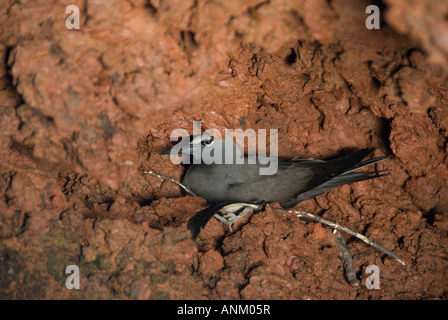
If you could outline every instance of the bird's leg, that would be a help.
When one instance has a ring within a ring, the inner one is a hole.
[[[264,206],[263,205],[244,203],[234,203],[228,205],[224,207],[215,214],[214,217],[225,224],[229,225],[229,229],[232,233],[233,231],[232,225],[247,214],[247,213],[251,213],[262,210]]]
[[[357,278],[353,260],[350,254],[349,250],[346,245],[346,242],[344,238],[340,232],[335,229],[334,228],[334,233],[337,233],[337,236],[336,243],[338,247],[341,252],[341,258],[343,262],[343,267],[344,265],[346,279],[348,280],[349,284],[355,287],[359,287],[360,286],[360,282]]]

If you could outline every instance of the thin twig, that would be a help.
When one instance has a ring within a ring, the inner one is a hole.
[[[319,222],[340,231],[343,231],[359,239],[372,246],[378,250],[393,258],[399,262],[403,265],[406,263],[397,255],[391,251],[383,247],[377,243],[361,234],[351,230],[335,222],[330,221],[325,219],[321,217],[307,212],[301,211],[288,210],[278,209],[274,209],[279,211],[284,212],[295,214],[299,218],[305,218],[313,220],[315,222]]]
[[[378,250],[393,258],[399,262],[403,265],[406,263],[397,255],[391,251],[385,248],[361,234],[351,230],[335,222],[330,221],[316,215],[303,211],[287,210],[275,208],[270,207],[273,209],[282,212],[291,213],[295,215],[299,218],[304,218],[327,225],[338,231],[343,231],[359,239],[372,246]],[[144,171],[145,174],[149,174],[157,177],[163,180],[167,180],[172,182],[176,184],[182,188],[188,193],[193,196],[197,196],[193,191],[186,186],[181,183],[173,178],[165,176],[158,174],[153,171]],[[234,223],[236,221],[232,221],[230,225]],[[252,204],[247,204],[250,206]]]
[[[191,189],[184,185],[180,182],[173,178],[158,174],[151,170],[152,171],[144,171],[143,173],[152,175],[157,177],[163,180],[167,180],[176,184],[182,188],[193,197],[197,197],[197,196]]]
[[[349,250],[346,245],[346,242],[344,238],[340,232],[335,229],[337,236],[336,243],[341,252],[341,259],[342,259],[345,272],[345,276],[350,285],[356,287],[360,286],[360,282],[357,278],[353,260],[350,254]]]

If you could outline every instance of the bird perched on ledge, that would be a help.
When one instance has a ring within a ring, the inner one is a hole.
[[[359,169],[372,165],[388,158],[388,155],[382,157],[361,161],[373,151],[369,149],[362,149],[352,154],[328,161],[312,159],[296,159],[289,160],[278,158],[270,158],[269,161],[276,161],[277,171],[271,175],[261,175],[259,169],[266,166],[267,161],[259,156],[241,156],[241,153],[235,152],[237,148],[232,139],[231,146],[233,157],[242,157],[242,163],[235,161],[229,164],[223,163],[215,163],[207,164],[197,159],[196,163],[190,164],[182,180],[182,184],[199,196],[207,200],[209,207],[196,213],[189,221],[187,225],[192,234],[193,239],[197,237],[200,231],[215,214],[224,208],[237,211],[244,207],[240,204],[261,204],[276,202],[285,208],[290,208],[303,201],[327,192],[341,185],[385,176],[384,171],[353,172]],[[206,151],[213,146],[214,150],[219,150],[224,154],[226,150],[224,140],[218,140],[214,141],[212,137],[205,134],[190,137],[187,144],[181,148],[174,148],[161,152],[161,154],[176,154],[180,153],[191,157],[195,154],[194,150]],[[232,209],[232,204],[238,205]]]

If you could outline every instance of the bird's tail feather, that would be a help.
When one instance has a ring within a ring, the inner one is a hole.
[[[352,170],[361,163],[362,159],[368,155],[373,151],[370,149],[362,149],[352,154],[335,159],[326,161],[317,165],[313,170],[313,178],[307,186],[307,190],[311,190],[343,174]]]
[[[390,157],[390,155],[385,155],[387,156],[384,156],[372,159],[367,160],[359,163],[349,170],[343,173],[345,174],[350,173],[354,171],[379,162],[384,160]]]

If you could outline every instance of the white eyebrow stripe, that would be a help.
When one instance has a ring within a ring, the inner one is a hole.
[[[202,135],[202,141],[210,140],[212,138],[208,133],[204,132]]]

